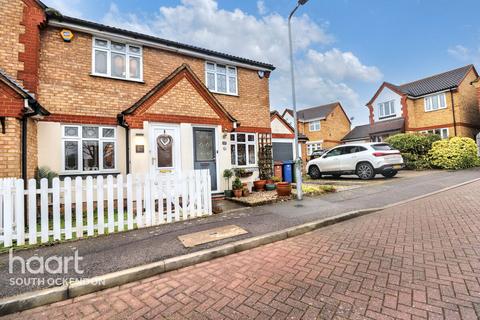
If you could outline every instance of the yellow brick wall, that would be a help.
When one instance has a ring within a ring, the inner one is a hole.
[[[220,118],[217,114],[199,94],[189,81],[185,78],[181,80],[171,89],[167,93],[161,97],[146,111],[147,113],[164,114],[186,116],[213,118]]]
[[[21,175],[21,125],[20,120],[11,117],[7,117],[5,122],[6,126],[6,133],[4,134],[0,132],[0,178],[15,177],[19,178]]]
[[[205,82],[205,60],[185,56],[175,53],[153,48],[145,47],[143,55],[144,83],[139,83],[91,76],[92,36],[78,32],[74,32],[74,38],[71,43],[66,43],[61,39],[57,28],[50,27],[42,32],[42,46],[41,55],[39,99],[51,113],[112,117],[131,106],[153,87],[170,74],[183,63],[187,63],[201,80]],[[239,96],[231,96],[216,94],[217,98],[232,115],[244,126],[270,128],[268,78],[260,79],[256,71],[242,68],[238,68],[238,80]]]
[[[0,67],[12,77],[17,78],[17,73],[19,70],[23,70],[23,64],[19,61],[18,53],[24,51],[24,45],[19,43],[19,35],[25,32],[25,27],[19,24],[21,23],[23,17],[24,3],[20,0],[0,0],[1,15],[0,24],[0,37],[1,41],[0,50]]]

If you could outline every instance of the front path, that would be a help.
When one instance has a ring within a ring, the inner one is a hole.
[[[439,194],[318,230],[307,234],[201,264],[86,296],[10,316],[9,319],[98,319],[102,318],[145,319],[159,318],[176,319],[285,319],[332,319],[391,319],[478,319],[480,313],[480,181]]]

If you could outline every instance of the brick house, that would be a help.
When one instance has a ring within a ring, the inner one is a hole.
[[[305,143],[301,143],[301,156],[306,161],[313,151],[320,149],[327,149],[333,147],[342,143],[341,139],[350,131],[351,122],[348,116],[344,110],[340,102],[336,102],[330,104],[314,107],[304,109],[297,112],[297,116],[299,135],[305,137]],[[286,109],[281,115],[289,124],[293,125],[294,121],[292,109]]]
[[[372,141],[382,141],[387,137],[393,134],[403,132],[411,133],[416,132],[437,134],[444,138],[455,136],[462,136],[474,138],[480,130],[480,115],[479,102],[474,84],[478,77],[478,73],[473,65],[463,67],[401,85],[396,85],[386,82],[381,85],[374,96],[367,104],[370,114],[370,129],[369,134]],[[358,138],[352,134],[347,139]]]
[[[7,144],[20,144],[23,117],[36,110],[37,114],[28,118],[27,155],[27,167],[25,175],[21,174],[22,161],[15,151],[7,158],[2,152],[0,162],[10,161],[6,168],[0,166],[0,176],[31,177],[37,166],[48,166],[62,176],[132,173],[179,172],[199,168],[210,168],[212,177],[212,189],[219,192],[224,189],[221,173],[226,168],[238,167],[252,170],[252,180],[258,176],[258,151],[260,146],[271,142],[269,103],[269,74],[275,69],[272,65],[100,24],[63,15],[34,0],[0,0],[5,17],[2,21],[1,38],[4,45],[0,50],[0,67],[17,88],[10,90],[11,85],[0,82],[0,115],[5,123],[6,134],[0,134],[1,147],[12,150]],[[4,102],[12,100],[15,91],[34,106],[19,105],[12,114]]]

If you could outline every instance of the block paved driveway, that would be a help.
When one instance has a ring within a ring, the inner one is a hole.
[[[10,319],[150,319],[154,318],[179,319],[302,319],[479,319],[480,312],[480,181],[437,195],[317,230],[307,234],[201,264],[108,290],[9,316]]]

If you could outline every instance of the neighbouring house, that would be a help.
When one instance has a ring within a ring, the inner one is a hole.
[[[397,133],[408,132],[433,133],[445,138],[456,136],[474,137],[480,130],[480,116],[479,101],[475,87],[473,83],[479,77],[474,65],[468,65],[463,67],[401,85],[396,85],[386,82],[381,85],[372,99],[367,103],[370,113],[370,136],[373,141],[382,141],[389,136]]]
[[[271,119],[272,141],[272,147],[273,157],[274,161],[293,161],[296,157],[296,149],[294,143],[294,128],[289,124],[285,118],[276,111],[272,111],[270,114]],[[304,144],[308,139],[304,134],[300,134],[298,140],[300,144]]]
[[[293,127],[294,125],[294,114],[292,109],[286,108],[282,114],[281,116],[286,120],[289,125]]]
[[[353,143],[366,143],[371,141],[370,134],[370,124],[365,124],[367,125],[360,125],[353,128],[348,134],[343,137],[341,141],[346,144]]]
[[[298,129],[299,135],[303,135],[307,141],[301,144],[301,155],[304,160],[308,160],[313,151],[321,149],[327,149],[333,147],[342,143],[342,139],[350,130],[351,123],[349,118],[339,102],[335,102],[330,104],[307,108],[297,112]],[[282,117],[288,122],[293,119],[293,113],[288,109],[282,113]]]
[[[48,166],[63,177],[68,176],[119,174],[151,174],[159,172],[180,172],[196,169],[210,168],[213,192],[221,192],[225,188],[221,173],[226,168],[243,168],[253,172],[249,180],[258,178],[258,150],[263,145],[272,143],[269,104],[269,75],[275,69],[272,65],[155,37],[63,15],[35,0],[0,1],[2,8],[0,63],[0,117],[2,128],[0,135],[0,177],[32,177],[37,167]]]

